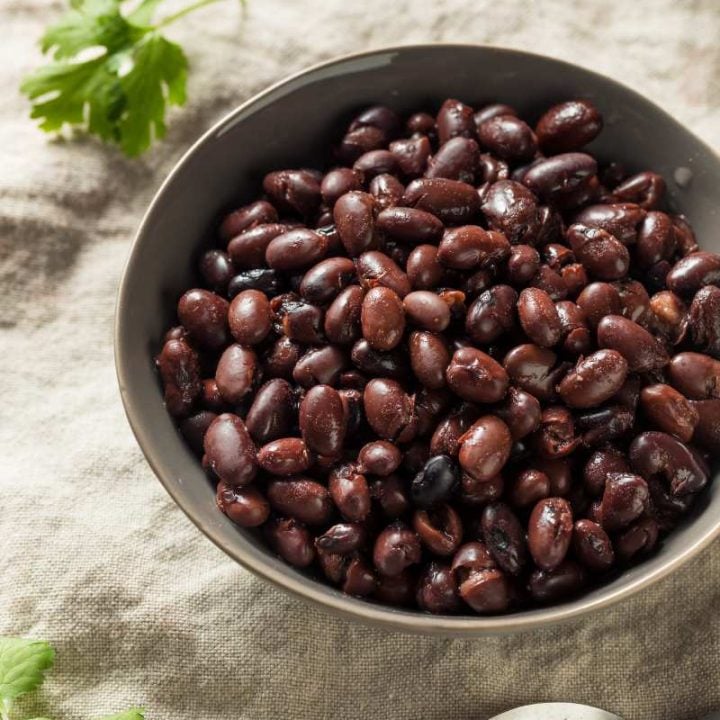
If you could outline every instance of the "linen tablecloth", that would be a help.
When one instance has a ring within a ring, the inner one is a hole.
[[[233,0],[203,10],[170,32],[186,46],[192,65],[187,108],[173,114],[168,139],[141,159],[131,161],[89,139],[50,141],[34,128],[17,88],[20,78],[41,61],[36,42],[44,26],[66,7],[60,0],[4,0],[0,6],[2,89],[0,144],[0,633],[48,638],[57,648],[57,662],[42,691],[20,703],[24,711],[61,718],[89,718],[141,703],[152,720],[262,718],[377,720],[484,718],[515,705],[546,700],[585,702],[613,710],[629,719],[694,718],[720,704],[720,545],[716,544],[670,578],[614,608],[570,626],[514,636],[463,641],[397,635],[342,621],[285,594],[243,570],[202,536],[173,503],[147,467],[126,423],[117,390],[113,365],[112,330],[116,288],[134,230],[161,179],[198,134],[245,98],[289,73],[335,55],[389,44],[442,41],[487,43],[544,52],[608,74],[644,92],[717,149],[720,145],[720,6],[716,0],[495,1],[481,0],[309,1],[251,0],[244,18]]]

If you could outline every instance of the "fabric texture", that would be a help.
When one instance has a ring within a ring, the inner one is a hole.
[[[159,183],[188,146],[207,127],[240,102],[285,75],[332,56],[391,44],[442,41],[484,43],[543,52],[604,72],[647,94],[715,148],[720,147],[720,6],[716,0],[578,0],[430,1],[250,0],[245,17],[233,0],[202,10],[169,32],[186,46],[192,64],[188,107],[172,115],[168,138],[140,160],[132,161],[88,138],[49,141],[28,118],[28,106],[17,90],[20,78],[41,61],[36,42],[45,26],[66,7],[64,0],[5,0],[1,3],[0,222],[0,633],[47,638],[57,647],[57,663],[41,691],[19,703],[25,713],[80,720],[141,704],[152,720],[262,718],[387,720],[485,718],[519,704],[549,700],[583,702],[615,711],[627,719],[694,718],[720,705],[720,547],[717,543],[673,576],[614,608],[571,625],[520,635],[464,641],[397,635],[340,620],[275,589],[235,564],[195,529],[154,478],[132,436],[121,407],[113,365],[112,330],[117,285],[135,228]]]

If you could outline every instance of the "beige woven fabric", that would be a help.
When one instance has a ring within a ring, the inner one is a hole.
[[[337,54],[389,44],[444,40],[489,43],[544,52],[605,72],[648,94],[715,147],[720,147],[720,6],[716,0],[552,0],[399,0],[329,1],[251,0],[244,22],[233,0],[202,11],[172,32],[186,44],[193,66],[188,107],[173,118],[168,139],[142,160],[128,161],[91,140],[48,142],[27,119],[27,106],[16,90],[20,77],[40,60],[35,43],[44,24],[55,18],[65,3],[58,0],[1,0],[0,173],[0,632],[48,638],[58,649],[57,663],[41,694],[22,703],[29,712],[63,718],[86,718],[144,703],[152,720],[262,718],[389,720],[482,719],[513,706],[534,701],[565,700],[599,705],[631,719],[694,718],[720,704],[720,561],[717,544],[673,577],[622,605],[570,627],[505,638],[462,641],[396,635],[350,624],[313,609],[254,578],[211,545],[173,504],[147,467],[125,421],[116,387],[112,353],[112,327],[116,287],[134,230],[157,185],[192,140],[230,108],[288,73]]]

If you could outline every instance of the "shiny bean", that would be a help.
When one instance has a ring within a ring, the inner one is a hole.
[[[499,115],[483,121],[477,128],[478,137],[482,146],[501,159],[513,162],[520,162],[532,159],[537,150],[537,142],[534,132],[524,121],[512,115]]]
[[[315,555],[311,535],[305,527],[294,519],[278,518],[271,521],[264,526],[266,538],[274,551],[290,564],[302,568],[309,566],[313,562]]]
[[[281,337],[271,347],[263,359],[263,369],[268,377],[278,377],[288,379],[292,378],[294,368],[300,358],[302,350],[301,346],[287,337]]]
[[[542,347],[552,347],[560,341],[562,334],[562,328],[559,316],[554,303],[547,293],[537,288],[526,288],[520,294],[517,306],[518,314],[522,328],[531,341]]]
[[[396,347],[402,339],[405,328],[405,316],[402,302],[396,293],[388,287],[378,286],[368,291],[363,300],[361,308],[361,324],[363,336],[374,350],[389,351]]]
[[[355,277],[355,265],[349,258],[333,257],[322,261],[315,265],[305,273],[299,288],[300,295],[310,303],[323,305],[332,301]]]
[[[220,229],[220,235],[226,242],[246,230],[252,227],[263,224],[277,222],[278,216],[276,209],[267,201],[260,200],[240,208],[226,215],[221,224]]]
[[[592,348],[592,337],[586,319],[585,312],[576,304],[570,301],[559,301],[555,306],[560,323],[562,335],[564,336],[562,347],[565,352],[577,356],[587,354]]]
[[[603,229],[625,245],[633,245],[637,240],[640,229],[646,216],[646,212],[635,203],[613,203],[587,206],[574,217],[574,222],[589,227]]]
[[[464,137],[471,138],[476,136],[476,130],[474,116],[474,112],[472,108],[455,99],[448,99],[442,105],[436,118],[436,126],[440,145],[444,144],[454,137]]]
[[[394,174],[397,170],[397,162],[396,158],[390,151],[382,149],[376,149],[365,153],[356,160],[353,165],[353,169],[363,174],[364,177],[371,178],[383,174]]]
[[[650,299],[646,289],[639,281],[627,279],[615,281],[614,285],[618,291],[620,297],[622,308],[621,314],[628,319],[637,322],[641,324],[645,324],[650,310]]]
[[[528,583],[528,589],[533,599],[540,603],[546,604],[560,601],[577,594],[584,588],[586,581],[585,574],[581,566],[572,560],[565,560],[560,566],[550,571],[539,569],[534,570],[531,574]]]
[[[417,592],[417,603],[421,610],[432,613],[452,613],[458,610],[460,604],[454,579],[449,568],[436,562],[431,562],[421,575],[418,581]]]
[[[375,481],[372,486],[372,497],[376,500],[385,516],[394,519],[399,517],[405,514],[409,507],[409,498],[405,482],[400,479],[397,475],[392,475]]]
[[[460,438],[477,418],[477,413],[470,405],[466,404],[445,417],[437,425],[430,440],[430,451],[432,455],[438,455],[445,454],[454,457],[458,454]]]
[[[523,185],[511,180],[500,180],[490,185],[484,198],[481,209],[490,229],[503,233],[512,244],[526,243],[533,245],[539,227],[537,199],[533,193]]]
[[[370,491],[365,476],[357,470],[355,466],[349,464],[340,466],[332,471],[329,477],[328,488],[334,502],[343,517],[350,522],[364,522],[371,511],[371,500]]]
[[[447,503],[434,504],[430,509],[416,510],[413,516],[413,527],[424,546],[433,554],[439,556],[452,556],[461,543],[463,534],[463,527],[458,513]]]
[[[271,311],[270,304],[265,294],[257,290],[245,290],[237,295],[231,302],[228,312],[228,321],[231,334],[237,342],[243,345],[255,345],[261,343],[271,330]]]
[[[320,183],[314,174],[305,170],[283,170],[268,173],[263,180],[263,189],[277,208],[285,212],[296,213],[303,216],[309,216],[316,210],[320,203],[321,199]]]
[[[413,244],[435,242],[439,239],[443,231],[443,224],[434,214],[413,208],[397,207],[389,207],[378,214],[376,225],[378,229],[390,237],[399,241]]]
[[[238,344],[231,344],[222,354],[218,362],[215,374],[215,378],[220,393],[224,401],[231,404],[237,404],[247,395],[251,392],[258,376],[259,371],[257,357],[254,351]]]
[[[580,443],[580,438],[576,437],[573,416],[567,409],[561,406],[552,406],[542,410],[540,425],[534,436],[534,446],[540,458],[551,459],[565,457],[574,451]]]
[[[361,190],[364,178],[362,173],[348,168],[338,168],[328,172],[323,178],[320,189],[323,201],[331,208],[339,198],[346,193],[357,190]]]
[[[411,367],[415,376],[425,388],[436,390],[446,386],[446,372],[451,361],[451,355],[444,340],[439,336],[428,332],[416,331],[411,334],[408,343]]]
[[[523,184],[539,197],[549,201],[579,188],[586,179],[596,174],[597,170],[597,162],[593,157],[584,153],[570,152],[552,156],[533,165],[525,174],[522,180]]]
[[[487,569],[472,574],[459,586],[459,593],[462,600],[476,612],[482,614],[488,614],[502,612],[506,610],[510,604],[511,598],[511,590],[508,582],[503,572],[497,569]]]
[[[693,437],[693,442],[701,446],[714,453],[720,453],[720,399],[711,399],[707,400],[690,401],[698,416],[698,420]]]
[[[692,399],[699,400],[715,398],[720,398],[720,362],[704,354],[691,352],[683,352],[674,356],[667,367],[667,371],[670,383],[686,397]]]
[[[620,389],[626,378],[628,370],[628,364],[622,355],[614,350],[600,350],[588,356],[580,359],[576,365],[563,379],[558,386],[558,392],[563,401],[569,406],[575,408],[587,408],[599,406],[614,395]]]
[[[416,421],[413,399],[407,395],[400,384],[395,380],[375,378],[371,380],[365,388],[363,396],[364,407],[368,422],[377,435],[385,440],[405,442],[410,440],[414,434]]]
[[[536,397],[521,389],[514,387],[510,387],[503,404],[495,409],[495,415],[505,422],[510,430],[513,440],[516,441],[522,439],[539,428],[541,419],[541,409],[540,404]]]
[[[668,353],[660,341],[637,323],[618,315],[608,315],[600,321],[597,327],[597,335],[598,345],[602,348],[608,348],[616,351],[624,357],[631,372],[646,372],[664,367],[669,361]]]
[[[657,544],[659,529],[658,523],[652,518],[645,517],[640,519],[617,537],[615,540],[615,545],[618,557],[627,562],[639,555],[651,552]]]
[[[480,344],[490,344],[506,333],[514,329],[516,325],[515,316],[515,310],[518,298],[517,292],[507,285],[495,285],[477,297],[468,309],[465,322],[465,329],[471,339]]]
[[[204,437],[204,448],[210,469],[222,480],[234,487],[244,486],[253,481],[257,471],[256,449],[243,421],[236,415],[226,413],[218,416],[209,427]]]
[[[411,115],[407,120],[405,126],[408,132],[412,134],[421,133],[419,134],[431,135],[435,133],[435,120],[433,116],[425,112],[419,112]]]
[[[634,256],[636,262],[640,268],[648,268],[661,261],[671,259],[676,249],[675,231],[671,218],[663,212],[653,211],[647,213],[639,229]]]
[[[573,519],[571,507],[564,498],[551,497],[539,501],[534,507],[530,516],[528,527],[528,549],[536,565],[543,570],[551,571],[558,567],[566,557],[571,542],[573,529]]]
[[[500,419],[491,415],[486,415],[477,420],[459,439],[459,450],[458,459],[463,471],[473,478],[481,482],[490,480],[500,472],[509,458],[512,444],[512,437],[508,426]]]
[[[518,519],[509,507],[503,503],[492,503],[484,508],[481,517],[481,524],[483,537],[488,549],[500,568],[511,575],[517,575],[521,572],[527,561],[527,549],[523,529]]]
[[[267,484],[267,498],[274,511],[309,525],[321,525],[327,523],[332,515],[333,507],[327,488],[319,483],[308,478],[300,477],[286,480],[274,480]]]
[[[291,229],[286,225],[281,223],[265,223],[249,228],[231,239],[227,248],[228,254],[234,266],[239,269],[255,269],[265,264],[265,260],[267,248],[272,240]]]
[[[389,144],[389,150],[392,154],[401,173],[408,178],[415,178],[421,176],[425,172],[432,149],[430,142],[427,136],[421,134],[407,139],[397,140]]]
[[[217,413],[211,411],[203,410],[188,417],[181,422],[180,427],[180,431],[190,447],[199,456],[203,456],[203,451],[204,437],[208,428],[217,416]]]
[[[540,257],[537,251],[531,245],[515,245],[511,247],[510,254],[507,264],[507,268],[508,278],[513,285],[523,285],[531,281],[539,269],[540,263]]]
[[[530,468],[521,472],[514,480],[509,489],[509,500],[514,507],[521,508],[527,508],[534,505],[539,501],[550,496],[550,479],[544,472]]]
[[[666,185],[664,179],[656,173],[644,171],[626,179],[613,189],[613,196],[623,202],[630,202],[638,204],[642,209],[649,210],[657,209],[665,196]]]
[[[435,293],[427,291],[415,291],[408,294],[403,301],[403,308],[408,319],[416,325],[432,332],[441,332],[446,329],[450,322],[450,310],[447,304]]]
[[[689,326],[693,342],[697,347],[715,358],[720,358],[720,287],[710,285],[702,288],[695,294],[689,309]]]
[[[177,311],[179,320],[188,333],[192,341],[201,347],[214,350],[224,347],[228,341],[228,325],[227,320],[229,304],[225,299],[210,291],[201,289],[192,289],[183,294],[178,303]]]
[[[230,280],[227,290],[227,295],[231,299],[241,292],[249,289],[258,290],[269,296],[273,296],[282,291],[282,281],[277,271],[271,269],[262,268],[254,270],[247,270],[239,273]]]
[[[601,514],[602,526],[605,530],[614,531],[627,526],[643,514],[648,507],[649,493],[647,484],[643,478],[638,475],[623,473],[612,473],[607,477],[602,498]]]
[[[467,347],[456,351],[446,371],[447,384],[454,393],[463,399],[471,402],[488,403],[497,402],[503,398],[507,390],[509,382],[508,374],[502,366],[490,356],[472,347]]]
[[[387,441],[382,440],[379,440],[368,443],[363,446],[358,455],[359,471],[385,477],[392,474],[400,465],[402,458],[402,453],[395,445]]]
[[[293,391],[289,383],[284,379],[276,378],[265,383],[257,392],[246,417],[245,424],[252,438],[257,442],[263,444],[287,435],[295,419]]]
[[[331,345],[319,348],[313,348],[307,351],[297,362],[292,372],[293,380],[305,388],[320,384],[335,386],[342,372],[347,367],[347,359],[344,353],[338,348]]]
[[[300,403],[299,412],[299,425],[302,436],[309,449],[323,456],[335,457],[341,454],[346,431],[346,420],[343,406],[339,393],[333,388],[327,385],[316,385],[308,390]]]
[[[568,288],[561,274],[546,264],[541,264],[536,274],[530,282],[531,287],[536,287],[548,293],[553,301],[557,301],[565,299],[568,294]]]
[[[253,487],[234,487],[220,480],[216,492],[216,503],[219,509],[233,521],[242,527],[257,527],[265,523],[270,514],[270,506],[267,500],[260,491]]]
[[[437,259],[440,263],[453,269],[464,270],[472,269],[482,265],[502,261],[510,254],[510,245],[506,237],[500,233],[486,231],[475,225],[466,225],[446,230],[438,247]]]
[[[600,497],[603,493],[607,477],[611,474],[626,474],[631,471],[627,457],[617,449],[609,448],[595,451],[590,457],[583,468],[583,486],[588,494],[593,497]]]
[[[362,301],[364,293],[358,285],[351,285],[340,292],[329,307],[325,315],[324,326],[325,333],[329,341],[335,344],[344,345],[350,344],[357,340],[361,334],[360,322]]]
[[[455,461],[449,455],[436,455],[427,460],[422,469],[413,479],[411,487],[411,497],[416,506],[427,509],[437,502],[447,500],[459,485],[460,471]]]
[[[614,286],[604,282],[593,282],[583,289],[577,299],[577,304],[584,312],[591,327],[595,328],[606,315],[620,315],[622,311],[622,303],[619,292]]]
[[[362,287],[368,290],[378,286],[386,287],[392,290],[402,299],[410,292],[411,288],[409,278],[392,259],[380,251],[370,251],[364,253],[357,259],[356,264],[357,273]]]
[[[602,280],[616,280],[625,276],[629,270],[630,262],[629,252],[623,244],[607,231],[578,224],[574,224],[567,230],[567,238],[577,258],[590,274]]]
[[[443,178],[460,181],[472,184],[479,164],[479,147],[475,140],[463,137],[454,137],[443,144],[429,160],[424,175],[428,178]]]
[[[655,427],[676,437],[683,442],[688,442],[692,439],[694,431],[699,419],[697,411],[683,395],[668,385],[660,384],[643,387],[640,396],[640,405],[645,415]]]
[[[504,358],[503,365],[511,382],[533,396],[542,401],[552,401],[556,396],[555,387],[567,370],[568,364],[557,364],[557,355],[550,350],[533,344],[521,344],[510,350]]]
[[[573,550],[575,555],[582,564],[591,570],[597,572],[605,572],[613,565],[615,560],[613,546],[605,530],[598,524],[588,519],[582,519],[575,522],[573,530]]]
[[[381,211],[391,207],[399,205],[405,190],[404,186],[395,176],[387,174],[382,174],[375,177],[371,180],[368,188],[370,195],[374,198],[376,211]]]
[[[199,271],[206,285],[210,287],[214,292],[223,293],[226,291],[229,282],[235,273],[235,269],[227,253],[220,250],[213,249],[206,252],[202,255],[199,264]]]
[[[336,228],[344,247],[351,257],[357,257],[366,250],[373,246],[375,237],[375,223],[374,219],[375,201],[372,195],[359,191],[351,191],[340,197],[336,202],[333,209],[333,216]]]
[[[176,417],[183,417],[188,415],[203,390],[200,375],[200,367],[198,355],[184,339],[171,339],[166,342],[156,360],[156,364],[160,374],[164,390],[164,402],[169,413]]]
[[[419,536],[403,524],[398,522],[390,525],[380,532],[376,539],[373,551],[373,562],[376,568],[382,575],[391,577],[398,575],[407,568],[420,562],[422,552]]]
[[[268,245],[265,254],[266,262],[272,269],[284,271],[293,271],[305,269],[320,261],[328,251],[328,241],[325,236],[315,231],[305,228],[298,228],[286,232],[273,238]]]
[[[471,221],[477,216],[480,208],[480,199],[473,186],[463,182],[442,178],[420,178],[412,181],[407,187],[402,198],[403,205],[425,211],[434,215],[445,224],[456,225],[462,225]]]
[[[260,448],[257,454],[258,465],[264,470],[274,475],[295,475],[305,471],[312,465],[312,457],[306,444],[301,438],[287,437],[271,441]]]
[[[552,106],[540,118],[536,126],[537,141],[545,153],[554,154],[579,150],[594,139],[600,132],[603,126],[602,116],[594,104],[587,100],[572,100]]]
[[[315,543],[317,548],[328,553],[334,553],[345,555],[352,553],[365,545],[367,538],[367,533],[363,525],[356,523],[339,523],[330,527],[321,535],[317,537]]]
[[[614,405],[596,410],[587,411],[576,416],[576,425],[581,434],[582,444],[589,448],[595,448],[622,437],[632,429],[635,423],[635,416],[634,411],[620,405]]]

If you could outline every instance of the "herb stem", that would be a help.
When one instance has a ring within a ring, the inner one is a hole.
[[[164,27],[172,23],[190,13],[205,6],[220,1],[218,0],[197,0],[197,1],[182,9],[170,15],[162,20],[153,27],[157,30]]]

